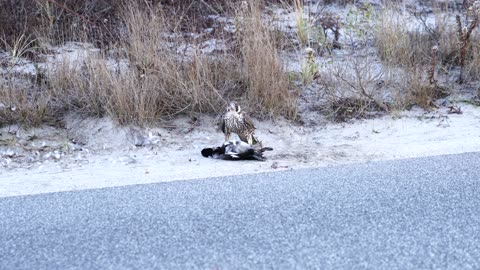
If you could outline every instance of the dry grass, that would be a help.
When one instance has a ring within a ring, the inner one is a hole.
[[[101,116],[106,114],[115,119],[122,124],[132,123],[141,125],[153,123],[161,119],[181,113],[201,112],[203,113],[216,112],[223,101],[219,89],[221,83],[232,78],[224,78],[236,73],[229,73],[229,62],[224,59],[216,59],[204,57],[197,54],[188,59],[184,59],[177,54],[175,50],[168,46],[169,42],[165,36],[169,31],[166,22],[166,17],[159,9],[142,10],[133,3],[127,7],[123,20],[127,31],[122,38],[122,42],[117,50],[123,52],[125,57],[129,60],[130,65],[122,70],[116,70],[104,55],[92,55],[80,69],[65,61],[62,66],[56,68],[51,76],[50,86],[54,97],[62,102],[70,110],[92,115]]]
[[[476,39],[472,43],[471,53],[469,62],[466,64],[465,71],[466,79],[475,80],[479,80],[480,78],[480,46],[477,44],[480,44],[480,41],[477,36]]]
[[[122,86],[114,89],[112,94],[116,101],[112,103],[113,111],[122,111],[123,106],[126,114],[130,111],[136,111],[140,119],[148,119],[155,120],[162,116],[172,115],[187,111],[212,112],[221,103],[221,96],[216,88],[219,82],[214,74],[217,70],[213,59],[209,59],[196,54],[190,59],[183,59],[176,53],[175,49],[168,46],[169,41],[165,34],[171,32],[167,24],[166,17],[161,10],[152,10],[141,13],[137,7],[131,5],[127,9],[125,20],[127,31],[124,47],[131,64],[135,69],[130,71],[128,78],[134,78],[132,82],[118,81],[123,85],[127,85],[136,91],[126,89]],[[129,96],[129,92],[135,92]]]
[[[431,107],[436,107],[434,101],[440,98],[443,98],[449,95],[448,91],[439,85],[426,82],[426,79],[424,75],[421,71],[417,72],[413,71],[407,75],[408,79],[406,95],[406,106],[415,105],[427,110],[433,108]]]
[[[357,119],[372,118],[380,114],[382,108],[378,107],[373,101],[361,98],[344,97],[332,100],[328,105],[325,111],[330,118],[335,122],[347,122],[353,119]]]
[[[309,44],[311,37],[302,11],[304,0],[291,0],[291,5],[296,6],[299,29],[295,35],[279,34],[278,29],[262,19],[263,1],[248,0],[246,6],[238,1],[215,0],[211,1],[159,1],[109,0],[65,1],[37,0],[16,2],[9,0],[0,3],[0,29],[2,33],[0,45],[9,52],[10,57],[36,59],[27,55],[39,53],[37,49],[48,42],[54,45],[73,40],[94,44],[100,51],[92,52],[82,63],[65,60],[50,66],[29,84],[19,83],[15,73],[3,73],[3,80],[0,84],[0,124],[19,123],[34,125],[45,123],[58,123],[66,113],[73,112],[91,116],[109,116],[121,124],[149,125],[180,114],[218,114],[229,100],[237,100],[256,117],[263,118],[283,117],[296,119],[299,90],[293,87],[279,55],[279,49],[288,44]],[[350,15],[359,24],[341,25],[350,18],[338,19],[335,14],[326,14],[318,18],[318,28],[334,33],[331,51],[341,47],[347,54],[315,81],[324,87],[322,94],[332,104],[329,108],[340,116],[335,120],[370,115],[370,110],[385,111],[413,104],[429,109],[434,100],[446,94],[437,77],[463,66],[465,79],[480,80],[480,53],[478,29],[468,24],[467,14],[462,14],[462,24],[473,31],[459,33],[452,13],[445,14],[435,10],[435,25],[424,25],[426,31],[409,32],[405,18],[399,15],[396,1],[392,1],[382,12],[378,23],[374,7],[367,5],[353,9]],[[235,16],[237,33],[226,33],[222,25],[204,36],[201,30],[216,22],[213,18],[205,19],[206,14]],[[197,45],[213,37],[226,43],[226,49],[209,54],[203,53]],[[394,70],[400,70],[401,84],[390,83],[398,93],[387,93],[383,85]],[[372,56],[370,48],[372,37],[382,64],[378,63],[378,55]],[[352,34],[339,40],[340,26]],[[327,4],[348,4],[353,1],[323,1]],[[319,70],[329,63],[318,58]],[[190,44],[191,48],[178,51],[180,44]],[[432,54],[431,49],[435,44],[439,49]],[[192,38],[192,33],[199,34],[201,38]],[[385,99],[397,95],[394,101]],[[461,41],[468,33],[470,39]],[[321,57],[327,58],[326,49]],[[327,37],[323,35],[323,45]]]
[[[299,41],[300,45],[305,46],[307,43],[309,39],[309,34],[310,28],[308,20],[304,12],[304,5],[303,1],[299,0],[295,0],[294,3],[295,19],[297,28],[296,32],[297,36],[297,40]]]
[[[59,63],[48,72],[48,89],[52,98],[61,104],[66,111],[78,112],[90,116],[103,116],[106,112],[105,106],[110,95],[107,91],[111,86],[110,82],[113,77],[105,66],[105,62],[95,59],[92,55],[83,67],[79,67],[72,63],[66,61]]]
[[[146,8],[131,0],[124,8],[123,16],[119,19],[124,27],[116,44],[110,46],[114,51],[90,51],[84,62],[71,62],[64,56],[60,62],[47,66],[45,73],[45,84],[25,86],[19,91],[15,91],[5,83],[0,90],[0,96],[5,104],[1,112],[0,123],[13,123],[18,122],[34,125],[60,120],[65,113],[73,112],[91,116],[109,116],[121,124],[149,125],[180,114],[218,113],[224,110],[224,105],[232,98],[245,101],[251,109],[258,112],[257,117],[270,117],[283,116],[293,120],[296,115],[296,94],[289,89],[290,83],[278,55],[273,31],[261,19],[260,6],[252,3],[243,17],[244,22],[242,30],[237,33],[237,39],[242,53],[235,55],[225,51],[211,55],[203,54],[193,45],[186,55],[177,51],[178,45],[190,42],[177,30],[186,18],[175,18],[167,15],[162,7],[150,5]],[[78,32],[76,36],[82,36],[88,41],[88,33]],[[55,114],[51,105],[55,104]],[[120,65],[121,61],[128,64]]]
[[[459,38],[456,31],[456,26],[449,20],[449,16],[444,14],[440,14],[436,13],[436,26],[432,36],[431,36],[436,44],[431,44],[431,46],[438,45],[439,49],[437,56],[439,60],[442,64],[447,66],[456,65],[458,62],[458,46],[460,42]],[[425,48],[425,52],[427,52],[429,48]]]
[[[265,116],[272,117],[276,115],[281,115],[293,120],[297,113],[297,106],[298,92],[290,90],[290,83],[279,56],[275,42],[274,32],[267,26],[261,18],[261,9],[255,1],[250,1],[248,10],[243,13],[243,27],[240,33],[241,46],[240,48],[248,82],[247,99],[256,111],[260,112]]]
[[[379,25],[376,29],[375,33],[375,37],[378,53],[382,61],[391,65],[400,65],[406,67],[411,65],[412,50],[411,45],[412,43],[403,17],[392,8],[385,8],[382,12]]]
[[[426,23],[426,18],[422,16],[417,17],[423,24],[425,31],[412,31],[407,29],[407,21],[402,15],[397,12],[398,8],[391,6],[383,11],[381,24],[376,33],[376,45],[379,55],[384,63],[393,68],[402,68],[405,72],[405,79],[403,83],[398,84],[396,102],[399,108],[415,104],[423,108],[428,109],[433,106],[436,99],[445,97],[448,93],[444,86],[440,85],[436,77],[440,70],[447,70],[451,67],[459,64],[458,52],[459,40],[453,21],[449,16],[453,16],[453,13],[443,13],[436,9],[434,14],[435,18],[435,25]]]
[[[51,97],[48,92],[39,90],[33,92],[27,88],[17,86],[11,83],[6,84],[0,84],[0,126],[7,124],[23,124],[29,126],[37,126],[45,123],[53,125],[58,123],[58,117],[61,112],[55,105]]]
[[[8,39],[15,34],[24,32],[33,39],[43,39],[55,45],[60,44],[66,40],[71,41],[82,41],[85,33],[89,41],[97,46],[109,46],[117,42],[123,28],[121,17],[124,12],[124,6],[132,0],[29,0],[22,1],[14,0],[1,0],[0,5],[0,33],[4,33]],[[189,27],[193,25],[203,28],[208,24],[203,16],[214,14],[232,14],[232,6],[242,0],[147,0],[134,2],[141,9],[147,9],[151,7],[160,8],[177,18],[182,19],[178,27]],[[267,0],[268,3],[289,2],[294,0]],[[79,37],[77,32],[85,32]]]

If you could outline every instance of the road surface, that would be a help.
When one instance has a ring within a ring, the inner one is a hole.
[[[17,197],[0,198],[0,269],[261,269],[480,269],[480,154],[467,154],[371,163],[324,168],[163,183]]]

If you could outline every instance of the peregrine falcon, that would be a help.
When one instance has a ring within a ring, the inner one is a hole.
[[[225,142],[228,142],[232,133],[236,133],[239,137],[241,141],[245,142],[251,145],[259,143],[259,142],[254,136],[255,127],[251,118],[242,111],[239,105],[235,102],[230,102],[229,106],[228,106],[221,122],[221,128],[225,136]]]
[[[271,151],[274,149],[270,147],[260,147],[252,146],[242,141],[236,141],[234,142],[227,142],[222,145],[223,146],[211,148],[204,148],[201,152],[204,157],[211,157],[215,159],[230,160],[253,160],[264,161],[267,159],[263,156],[263,152],[267,151]]]

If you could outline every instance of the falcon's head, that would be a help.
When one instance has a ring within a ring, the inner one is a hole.
[[[230,102],[227,108],[227,112],[230,111],[234,112],[239,113],[241,112],[241,108],[240,107],[237,103],[232,101],[233,102]]]

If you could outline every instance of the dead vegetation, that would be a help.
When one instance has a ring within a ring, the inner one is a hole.
[[[350,98],[345,98],[333,99],[325,109],[323,109],[326,114],[330,118],[335,122],[346,122],[352,119],[357,119],[372,118],[379,115],[384,110],[372,101],[367,99],[355,98]]]
[[[147,125],[182,114],[220,113],[228,101],[234,99],[241,102],[259,118],[285,117],[292,120],[297,118],[299,93],[314,82],[326,104],[322,110],[336,121],[367,117],[374,111],[384,113],[417,105],[426,109],[436,107],[435,101],[452,93],[447,78],[453,74],[458,76],[457,83],[480,79],[480,51],[477,27],[480,5],[478,1],[464,1],[464,8],[451,12],[441,9],[446,7],[434,6],[435,24],[428,23],[424,13],[417,14],[417,19],[423,23],[423,30],[411,31],[395,0],[380,9],[370,4],[352,5],[354,1],[323,1],[324,4],[338,4],[348,8],[346,17],[321,9],[311,15],[304,9],[305,1],[266,1],[286,3],[296,15],[296,33],[279,34],[280,30],[266,20],[263,1],[139,1],[127,0],[73,1],[37,0],[16,2],[11,0],[0,3],[1,48],[9,56],[0,58],[4,76],[0,85],[0,124],[21,123],[28,125],[53,124],[60,122],[64,115],[72,112],[96,117],[109,116],[121,124]],[[35,71],[27,83],[19,81],[17,66],[21,61],[39,62],[57,46],[71,41],[93,44],[94,50],[86,50],[87,57],[80,62],[64,60],[42,66],[35,66]],[[288,42],[299,52],[308,51],[310,55],[302,58],[302,70],[296,74],[288,73],[280,55]],[[205,54],[205,44],[213,41],[223,44]],[[234,20],[234,30],[228,30],[228,19]],[[335,57],[336,50],[342,53],[342,58]]]
[[[471,40],[478,38],[473,32],[478,22],[478,1],[463,1],[463,9],[458,10],[456,14],[443,7],[434,7],[434,24],[427,22],[425,13],[420,13],[415,16],[423,25],[424,32],[413,32],[407,28],[407,24],[399,12],[397,6],[388,7],[383,13],[381,26],[376,35],[376,41],[379,54],[383,62],[396,68],[400,67],[406,71],[407,82],[406,86],[407,92],[403,94],[406,98],[404,105],[414,104],[426,109],[438,106],[433,101],[447,96],[451,93],[449,84],[445,84],[445,79],[440,80],[439,76],[448,77],[450,72],[454,73],[457,68],[459,69],[458,77],[455,82],[462,83],[464,79],[465,70],[474,70],[477,65],[474,46]],[[475,72],[465,72],[471,75],[475,76]]]
[[[480,1],[475,1],[467,10],[466,14],[466,18],[472,17],[472,19],[468,22],[468,26],[462,27],[462,21],[461,16],[457,14],[456,16],[457,30],[457,34],[460,41],[459,48],[459,57],[460,73],[458,79],[459,83],[463,83],[463,75],[465,64],[466,59],[471,47],[471,39],[473,30],[477,27],[479,21],[480,5]]]
[[[371,6],[365,6],[361,9],[354,6],[349,12],[345,25],[345,38],[346,42],[344,50],[347,52],[343,60],[329,64],[329,68],[321,73],[319,80],[326,97],[328,103],[326,107],[335,121],[344,121],[354,118],[365,118],[372,110],[376,110],[380,112],[388,112],[390,109],[389,105],[382,98],[383,90],[381,83],[385,74],[385,70],[378,65],[375,58],[370,55],[368,43],[374,38],[374,14]]]
[[[12,83],[7,84],[0,84],[0,126],[7,124],[22,124],[28,126],[37,126],[41,124],[46,123],[54,125],[58,123],[58,115],[60,112],[49,95],[49,94],[44,91],[38,90],[33,90],[15,85]]]
[[[46,66],[43,72],[47,81],[41,85],[35,83],[17,91],[12,87],[0,87],[0,94],[3,106],[0,110],[0,123],[22,123],[34,125],[59,121],[64,114],[71,112],[100,117],[106,115],[111,117],[121,124],[147,125],[181,114],[210,113],[220,113],[235,89],[234,97],[242,100],[257,112],[256,117],[273,117],[282,116],[293,120],[296,116],[296,103],[297,93],[291,89],[290,82],[279,57],[272,30],[261,21],[261,6],[252,2],[245,12],[238,15],[242,22],[242,28],[234,37],[241,53],[232,54],[229,48],[212,54],[202,54],[200,46],[192,43],[190,37],[179,30],[179,26],[186,25],[187,18],[170,16],[160,4],[142,5],[133,0],[122,6],[124,14],[117,19],[123,27],[123,31],[117,31],[118,41],[101,50],[84,50],[87,55],[84,61],[80,63],[66,59]],[[92,37],[86,32],[78,35],[87,41]],[[179,51],[177,44],[192,44]],[[55,113],[50,112],[52,104],[55,104]],[[14,80],[16,74],[12,73],[7,76]],[[9,49],[11,58],[20,56],[11,54],[13,50]],[[45,20],[49,20],[48,15],[42,13]],[[121,60],[128,63],[121,66]],[[112,59],[116,59],[117,63],[112,63]]]
[[[247,88],[246,98],[249,104],[255,105],[252,109],[266,116],[272,117],[276,115],[282,115],[290,119],[295,119],[297,112],[297,99],[298,93],[290,88],[290,84],[288,76],[280,59],[274,34],[270,28],[263,21],[261,17],[262,13],[260,8],[256,2],[252,1],[237,13],[237,17],[242,20],[241,25],[237,34],[240,41],[240,53],[246,74],[248,87]]]

